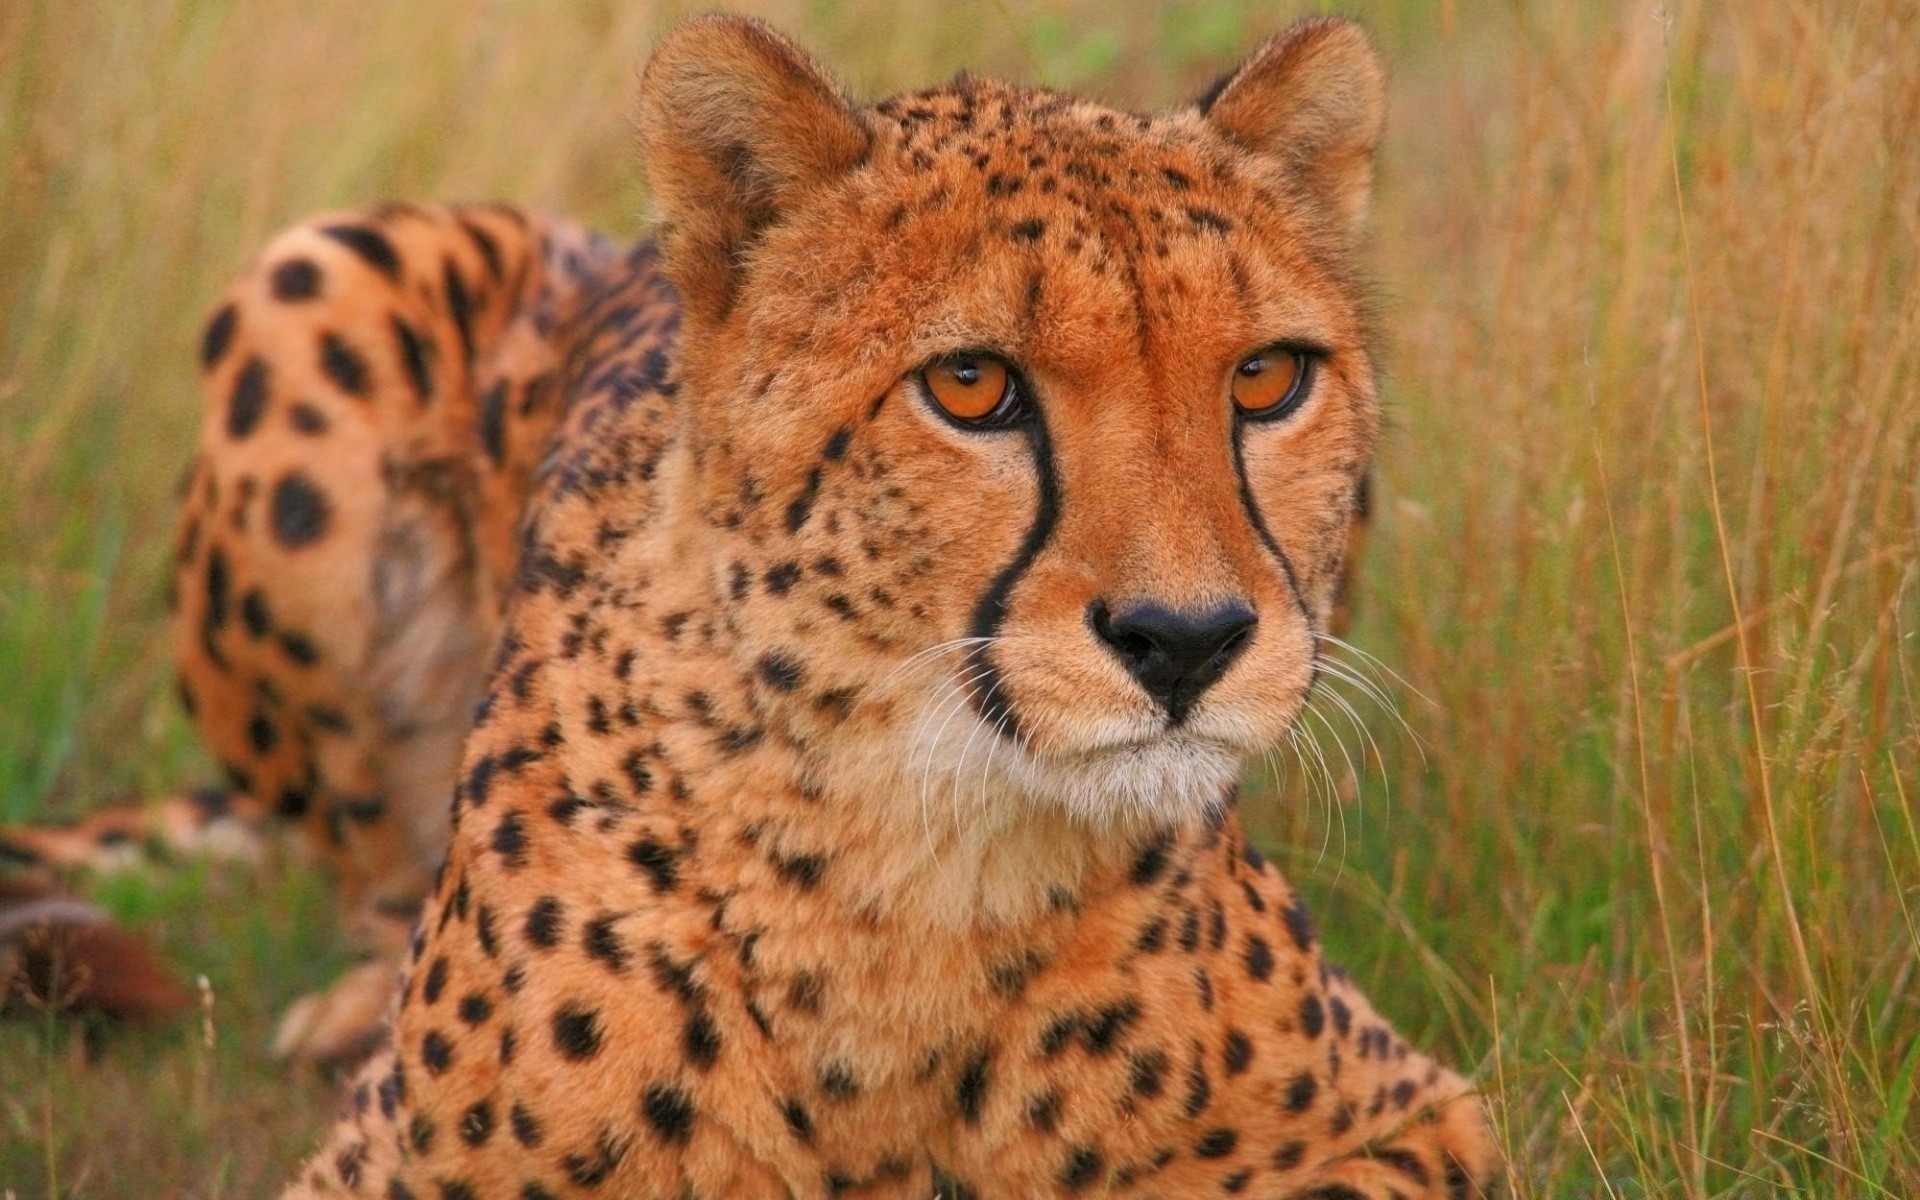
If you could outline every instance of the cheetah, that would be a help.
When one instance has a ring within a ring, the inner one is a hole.
[[[798,47],[755,20],[710,16],[680,25],[657,47],[639,82],[639,131],[655,209],[651,237],[624,250],[567,222],[500,207],[399,207],[319,218],[275,240],[212,316],[201,347],[211,403],[177,550],[180,646],[189,707],[245,803],[301,820],[342,879],[343,907],[385,952],[289,1020],[289,1042],[333,1047],[365,1037],[400,977],[387,1032],[291,1196],[456,1200],[596,1194],[696,1198],[1233,1196],[1354,1200],[1491,1195],[1501,1158],[1472,1086],[1398,1037],[1322,950],[1297,894],[1242,830],[1235,780],[1296,721],[1312,689],[1381,418],[1359,260],[1385,103],[1381,66],[1356,25],[1320,17],[1273,37],[1193,104],[1155,117],[973,77],[859,107]]]

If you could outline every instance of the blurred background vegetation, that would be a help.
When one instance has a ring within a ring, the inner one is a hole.
[[[1306,723],[1320,738],[1251,802],[1260,834],[1314,900],[1330,946],[1411,1036],[1479,1073],[1510,1152],[1518,1197],[1920,1195],[1920,930],[1920,276],[1920,7],[1907,0],[1775,0],[1761,5],[1353,0],[1392,63],[1395,96],[1376,222],[1392,416],[1352,642],[1377,660],[1406,725],[1356,691],[1357,727],[1329,698]],[[626,109],[643,48],[685,5],[630,0],[533,5],[492,0],[16,0],[0,5],[0,820],[57,816],[209,775],[171,695],[162,590],[173,490],[199,418],[190,345],[223,282],[272,231],[312,210],[396,198],[508,198],[637,235],[645,202]],[[211,987],[210,1019],[177,1030],[110,1036],[94,1058],[80,1032],[47,1021],[0,1028],[0,1187],[9,1196],[206,1196],[268,1193],[303,1153],[333,1098],[327,1081],[290,1077],[264,1060],[272,1014],[344,961],[320,883],[295,867],[260,875],[192,867],[97,881],[92,890]],[[748,7],[800,36],[868,97],[929,82],[962,67],[1088,91],[1129,107],[1174,105],[1311,3],[787,0]]]

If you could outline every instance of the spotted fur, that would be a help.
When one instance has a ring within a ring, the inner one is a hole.
[[[1233,804],[1240,767],[1285,734],[1311,690],[1379,417],[1356,259],[1383,105],[1377,63],[1352,25],[1312,20],[1269,42],[1197,104],[1153,118],[974,78],[856,108],[793,46],[756,23],[715,17],[681,26],[647,67],[639,111],[657,217],[653,238],[618,256],[567,225],[498,210],[405,210],[322,220],[276,241],[207,330],[211,410],[180,549],[183,655],[200,726],[242,790],[304,816],[365,911],[407,912],[448,848],[409,948],[391,1036],[291,1195],[417,1198],[1245,1196],[1359,1200],[1483,1195],[1499,1160],[1469,1085],[1404,1043],[1322,953],[1296,892],[1247,840]],[[1226,607],[1248,621],[1177,706],[1150,695],[1108,613],[1206,614]],[[936,409],[916,372],[957,351],[999,355],[1026,389],[1024,416],[999,428],[963,428]],[[1236,417],[1228,381],[1244,357],[1279,342],[1312,359],[1313,389],[1283,420]]]

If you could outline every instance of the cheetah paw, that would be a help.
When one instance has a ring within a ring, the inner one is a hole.
[[[396,968],[390,961],[376,960],[348,970],[324,991],[303,995],[288,1008],[278,1025],[271,1048],[276,1059],[327,1066],[349,1065],[370,1054],[385,1038],[387,1013],[396,988]]]

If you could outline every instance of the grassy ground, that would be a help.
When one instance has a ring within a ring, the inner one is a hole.
[[[1768,5],[1357,2],[1396,67],[1396,108],[1378,215],[1394,415],[1354,642],[1394,669],[1403,729],[1378,705],[1358,704],[1367,739],[1331,704],[1317,728],[1335,790],[1308,753],[1257,804],[1262,834],[1314,898],[1329,943],[1408,1032],[1483,1078],[1523,1197],[1906,1196],[1920,1193],[1920,930],[1920,11],[1905,0],[1780,0]],[[254,245],[306,210],[394,197],[500,197],[564,210],[631,234],[644,201],[624,112],[635,59],[675,6],[592,0],[561,6],[335,0],[21,0],[0,10],[0,820],[67,812],[207,773],[169,696],[161,597],[171,490],[198,417],[189,346],[203,307]],[[113,1037],[91,1062],[76,1030],[32,1023],[0,1029],[0,1192],[17,1197],[258,1195],[286,1173],[331,1101],[325,1081],[288,1078],[261,1055],[273,1011],[343,962],[318,881],[292,868],[258,877],[193,869],[101,883],[104,899],[211,986],[211,1019],[174,1031]],[[1299,7],[1174,0],[1120,7],[1087,0],[794,0],[757,10],[800,33],[868,94],[928,80],[965,64],[1158,106],[1181,98]]]

